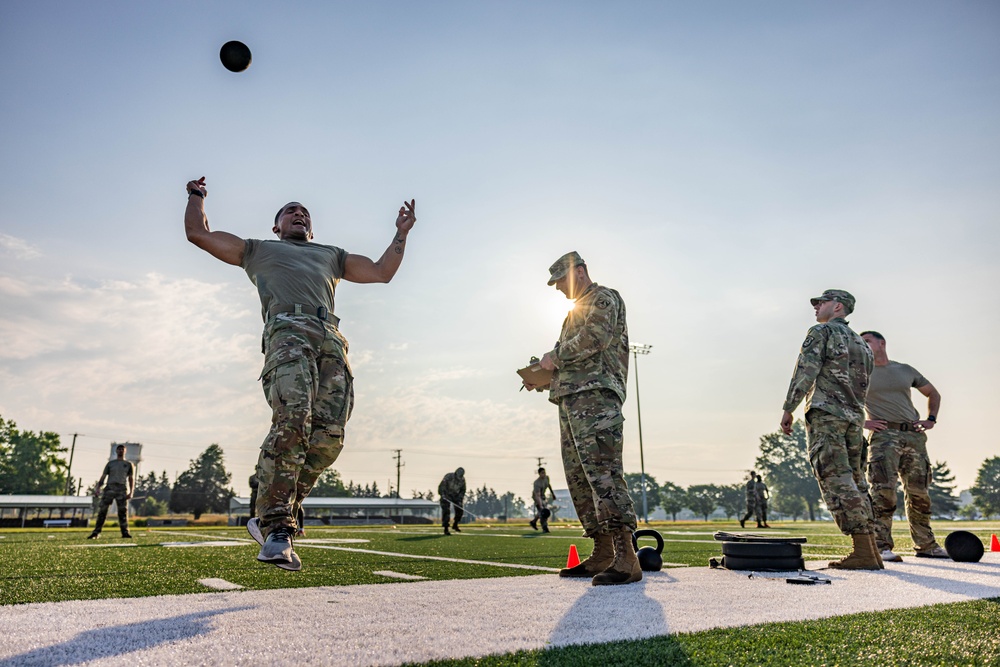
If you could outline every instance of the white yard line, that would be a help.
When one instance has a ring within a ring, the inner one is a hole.
[[[304,547],[397,557],[408,558],[419,560],[428,560],[518,569],[534,570],[545,572],[558,572],[559,568],[513,563],[507,563],[435,556],[381,551],[369,549],[363,549],[352,547],[345,547],[322,544],[295,542],[295,546],[300,548]],[[200,537],[206,537],[214,540],[220,538],[220,536],[191,533],[172,533]],[[249,538],[222,538],[239,542],[254,543],[253,539]],[[168,533],[171,531],[156,531],[163,533]]]

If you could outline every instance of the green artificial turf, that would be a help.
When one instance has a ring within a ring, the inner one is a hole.
[[[722,667],[733,665],[752,665],[764,667],[882,666],[1000,666],[1000,598],[975,601],[887,611],[863,613],[811,621],[778,623],[658,637],[644,640],[582,645],[475,658],[421,663],[425,667],[603,667],[614,665],[633,667],[655,666]]]
[[[480,564],[457,563],[389,555],[395,553],[558,568],[565,566],[570,545],[576,545],[582,559],[587,556],[593,542],[580,537],[580,527],[559,526],[546,536],[523,525],[466,526],[461,535],[445,536],[432,526],[309,527],[308,539],[364,539],[366,543],[330,545],[384,552],[377,554],[313,548],[302,542],[296,547],[304,563],[302,572],[292,573],[256,562],[257,545],[250,540],[244,528],[211,527],[132,529],[133,540],[122,540],[112,528],[95,541],[87,541],[87,529],[0,529],[0,604],[209,592],[198,579],[221,578],[249,589],[264,589],[399,582],[373,572],[384,569],[438,580],[531,575],[541,571]],[[702,567],[722,552],[712,536],[716,530],[738,530],[738,526],[723,522],[686,522],[654,525],[665,537],[664,560],[668,563]],[[768,534],[808,538],[803,550],[805,557],[846,554],[850,542],[829,522],[794,522],[779,524]],[[163,542],[198,542],[224,538],[244,540],[235,546],[180,548],[162,547]],[[947,523],[947,529],[973,529],[984,539],[1000,528],[1000,522],[963,524]],[[911,547],[905,523],[897,525],[897,548],[904,551]],[[106,545],[135,544],[126,548]]]

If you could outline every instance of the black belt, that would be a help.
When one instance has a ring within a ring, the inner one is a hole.
[[[339,323],[339,318],[331,314],[325,306],[315,306],[304,304],[277,304],[269,307],[268,312],[268,319],[282,313],[312,316],[324,321],[329,321],[336,325]]]
[[[904,432],[912,431],[917,432],[917,430],[914,423],[908,422],[897,423],[891,422],[886,422],[886,428],[891,429],[898,430]]]

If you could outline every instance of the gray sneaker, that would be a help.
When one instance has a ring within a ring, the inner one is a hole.
[[[293,529],[282,526],[273,530],[264,541],[257,557],[258,561],[272,564],[282,569],[293,571],[301,570],[301,561],[293,549],[292,542]]]
[[[916,551],[916,557],[929,558],[950,559],[949,554],[943,548],[936,544],[933,548]]]
[[[903,562],[902,558],[889,549],[885,549],[880,552],[881,559],[885,562]]]
[[[250,518],[246,526],[249,534],[259,545],[263,546],[265,541],[262,533],[260,529],[258,517]]]

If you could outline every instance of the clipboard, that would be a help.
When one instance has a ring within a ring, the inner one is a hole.
[[[551,371],[543,369],[539,363],[534,363],[516,371],[521,378],[529,384],[535,385],[537,387],[545,387],[550,384],[554,373]]]

